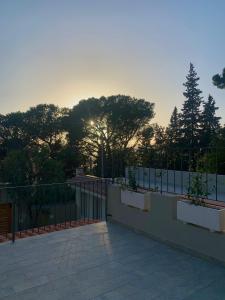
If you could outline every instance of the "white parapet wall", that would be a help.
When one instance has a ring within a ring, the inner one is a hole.
[[[182,222],[177,219],[177,203],[180,199],[179,196],[171,194],[152,192],[146,193],[145,196],[149,199],[151,207],[148,211],[132,207],[129,205],[124,205],[121,200],[121,189],[119,185],[110,185],[108,188],[108,220],[114,221],[149,235],[155,238],[186,250],[186,251],[195,253],[201,256],[205,256],[216,259],[223,262],[225,265],[225,234],[222,232],[213,232],[200,226],[194,226],[190,224]]]

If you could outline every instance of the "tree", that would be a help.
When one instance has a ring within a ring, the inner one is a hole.
[[[27,135],[24,125],[24,113],[18,112],[14,112],[16,113],[11,113],[4,116],[0,114],[0,135],[1,157],[4,158],[10,151],[22,149],[29,143],[29,138]]]
[[[12,151],[6,156],[2,162],[2,165],[1,176],[3,180],[4,181],[9,183],[13,186],[17,186],[28,185],[32,184],[32,176],[31,172],[32,168],[30,161],[27,156],[26,152],[22,150],[16,150]]]
[[[221,89],[225,89],[225,68],[224,68],[221,75],[219,74],[217,74],[212,77],[213,83],[216,86]]]
[[[104,160],[105,176],[111,176],[112,164],[111,166],[113,160],[116,165],[115,154],[123,163],[130,149],[134,149],[138,144],[141,138],[142,130],[147,126],[154,115],[154,104],[144,100],[122,95],[117,95],[115,96],[96,98],[92,98],[80,101],[78,105],[74,107],[69,116],[68,124],[82,124],[81,137],[79,143],[83,153],[86,155],[86,160],[92,160],[92,163],[97,163],[99,171],[99,164],[103,157]],[[68,128],[70,143],[73,143],[74,132],[71,125]]]
[[[56,160],[62,164],[64,173],[65,173],[66,178],[70,178],[74,176],[76,168],[78,168],[82,163],[82,156],[79,149],[80,148],[75,145],[73,146],[69,144],[68,144],[64,146],[63,147],[60,152],[58,152],[55,158],[55,160]]]
[[[154,124],[153,128],[154,130],[154,134],[155,148],[160,149],[158,150],[162,150],[166,144],[166,131],[164,127],[157,124]]]
[[[214,173],[225,174],[225,150],[224,152],[225,146],[225,127],[221,127],[223,128],[219,128],[217,134],[214,135],[210,144],[210,146],[199,159],[198,162],[198,169],[202,172]]]
[[[65,179],[63,168],[60,162],[55,160],[50,157],[49,148],[42,145],[43,146],[29,147],[23,150],[11,151],[3,161],[2,166],[2,177],[4,181],[9,183],[9,184],[14,187],[8,190],[9,197],[15,202],[19,211],[22,212],[22,218],[18,218],[18,225],[20,229],[24,226],[30,228],[41,225],[41,216],[46,218],[47,214],[49,218],[49,208],[57,202],[57,193],[61,192],[63,198],[69,189],[70,193],[70,187],[63,185],[51,185],[46,186],[46,183],[62,183]]]
[[[13,186],[30,185],[47,183],[62,182],[65,178],[62,165],[60,162],[55,160],[50,157],[50,153],[48,147],[44,146],[39,147],[27,147],[26,149],[20,150],[11,151],[5,158],[2,163],[2,172],[1,176],[3,180]]]
[[[215,101],[211,95],[209,95],[207,101],[203,103],[202,119],[201,124],[202,128],[201,129],[201,145],[205,147],[209,145],[212,140],[212,139],[218,131],[220,127],[220,122],[219,122],[221,118],[216,116],[216,111],[219,108],[215,106]]]
[[[180,124],[180,116],[178,112],[176,105],[175,107],[170,118],[170,122],[167,128],[166,127],[166,132],[167,146],[171,148],[172,147],[178,147],[180,142],[181,137]]]
[[[38,145],[43,144],[48,146],[50,150],[50,153],[52,157],[62,148],[66,141],[65,137],[66,133],[65,132],[62,124],[62,120],[64,116],[68,114],[68,109],[60,109],[59,107],[52,104],[40,104],[35,107],[31,107],[24,115],[24,128],[26,132],[29,137],[30,143],[32,145]]]
[[[153,157],[154,159],[154,149],[153,145],[154,131],[154,127],[152,126],[147,126],[142,132],[142,138],[141,138],[137,153],[138,159],[139,157],[139,162],[144,166],[149,166],[152,162]]]
[[[0,161],[5,157],[6,153],[6,151],[4,143],[4,116],[0,114]]]
[[[181,124],[182,144],[186,147],[195,147],[199,146],[200,140],[201,113],[200,108],[202,101],[202,97],[200,96],[202,92],[198,87],[199,78],[192,63],[190,63],[190,67],[189,72],[186,78],[188,80],[184,84],[185,88],[185,92],[183,94],[186,99],[183,105],[180,124]]]
[[[46,145],[49,147],[52,158],[59,151],[66,142],[66,134],[64,129],[62,120],[68,113],[68,109],[62,109],[52,104],[41,104],[31,108],[27,112],[21,113],[22,112],[11,113],[4,116],[0,115],[0,143],[3,157],[8,153],[13,150],[19,150],[24,149],[27,145],[31,146],[38,145]]]

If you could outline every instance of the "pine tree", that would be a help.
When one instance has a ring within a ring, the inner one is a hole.
[[[182,142],[183,146],[188,147],[194,147],[199,146],[200,141],[201,119],[201,113],[200,109],[202,101],[201,95],[202,91],[198,88],[198,84],[199,78],[192,63],[190,63],[190,67],[189,72],[186,78],[188,80],[184,84],[185,88],[185,92],[183,94],[186,99],[183,105],[181,116],[181,120],[180,124],[181,126]]]
[[[173,146],[178,147],[180,142],[180,121],[180,116],[178,112],[176,105],[172,113],[170,120],[170,122],[166,130],[167,142],[167,143],[169,147]]]
[[[156,148],[161,149],[165,146],[166,139],[165,136],[165,129],[164,127],[157,124],[155,124],[154,127],[154,136],[155,144]]]
[[[215,101],[211,95],[209,95],[207,101],[203,103],[202,122],[201,121],[202,125],[201,142],[202,146],[208,146],[210,142],[215,135],[218,131],[220,127],[220,120],[221,118],[216,116],[216,111],[219,108],[215,106]]]

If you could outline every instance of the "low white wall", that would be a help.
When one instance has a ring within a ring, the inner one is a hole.
[[[119,186],[111,185],[108,189],[108,214],[110,215],[109,220],[118,222],[136,230],[143,232],[155,238],[194,253],[216,259],[225,263],[225,234],[216,232],[211,232],[207,229],[189,224],[185,224],[177,219],[177,201],[181,197],[170,194],[163,194],[152,192],[147,195],[151,203],[150,211],[142,211],[142,210],[130,207],[121,203],[121,192]]]

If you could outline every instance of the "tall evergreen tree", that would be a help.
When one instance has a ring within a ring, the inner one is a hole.
[[[220,127],[220,120],[221,118],[216,116],[216,111],[219,108],[215,106],[215,101],[211,95],[210,96],[209,94],[207,102],[203,102],[202,122],[201,145],[204,146],[208,146],[212,139],[218,131]]]
[[[176,105],[172,113],[170,120],[170,122],[166,130],[167,142],[167,143],[169,147],[174,147],[172,146],[178,147],[180,142],[180,132],[181,134],[180,127],[180,113],[179,115]]]
[[[185,92],[183,94],[186,99],[183,105],[181,116],[181,126],[182,142],[183,146],[192,147],[199,146],[200,142],[201,120],[201,113],[200,108],[202,101],[201,95],[202,91],[198,88],[198,84],[199,78],[192,63],[190,63],[190,67],[189,72],[186,78],[188,80],[184,84],[185,88]]]
[[[166,144],[165,129],[164,127],[157,124],[154,124],[153,127],[154,132],[155,148],[160,149],[162,149],[165,145]]]

